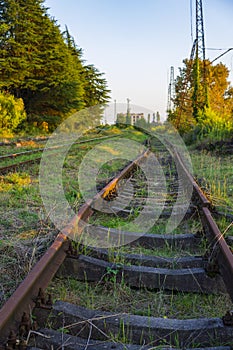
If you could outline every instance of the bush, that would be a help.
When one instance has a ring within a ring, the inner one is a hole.
[[[24,109],[24,104],[22,98],[18,99],[16,98],[12,95],[8,93],[1,92],[0,95],[0,132],[3,134],[8,132],[9,133],[15,131],[19,124],[27,118],[26,113]]]
[[[201,111],[199,111],[198,116],[198,124],[195,131],[198,133],[199,139],[202,139],[207,137],[211,140],[221,140],[227,137],[232,134],[233,130],[233,128],[232,117],[225,116],[221,115],[214,111],[210,108],[205,108],[205,110]]]

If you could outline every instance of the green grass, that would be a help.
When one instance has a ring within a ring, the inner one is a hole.
[[[96,283],[80,282],[71,278],[62,279],[56,278],[50,286],[49,290],[54,295],[55,299],[59,299],[92,309],[97,309],[114,313],[120,313],[122,312],[151,317],[186,319],[202,317],[218,317],[225,314],[228,309],[231,309],[232,304],[228,295],[222,294],[212,295],[189,293],[180,293],[160,291],[140,290],[132,289],[123,282],[118,285],[114,280],[114,276],[109,279],[107,273],[105,277],[102,281]],[[213,305],[218,305],[218,307],[213,307]]]
[[[173,247],[168,244],[163,248],[156,248],[150,249],[139,246],[132,246],[134,247],[127,246],[123,246],[119,248],[119,249],[115,251],[119,254],[138,254],[148,256],[155,256],[159,257],[176,258],[182,257],[193,256],[193,251],[190,251],[187,247],[186,249],[177,247]],[[206,249],[206,242],[203,242],[203,243],[199,248],[195,250],[195,256],[199,256],[203,255]],[[119,258],[118,260],[117,256],[115,260],[112,258],[112,262],[118,262]],[[125,260],[121,260],[122,263]],[[111,253],[110,256],[111,258]]]
[[[32,150],[36,150],[38,148],[43,148],[45,144],[45,141],[41,142],[31,141],[24,141],[20,144],[22,145],[15,146],[17,145],[9,145],[1,146],[0,151],[0,156],[11,154],[19,153]]]
[[[0,197],[1,201],[0,222],[0,296],[0,305],[7,299],[53,239],[56,230],[44,210],[39,191],[38,180],[38,164],[33,164],[21,171],[14,172],[0,176]],[[154,292],[148,290],[140,291],[131,289],[123,283],[117,285],[113,275],[110,270],[106,280],[98,283],[83,283],[70,279],[61,281],[57,279],[52,282],[50,289],[55,297],[84,306],[112,312],[131,312],[139,315],[174,318],[209,317],[224,315],[226,310],[233,307],[227,295],[205,295],[168,293],[164,291]],[[192,152],[194,171],[198,178],[202,178],[202,184],[208,191],[212,190],[212,195],[219,208],[229,211],[233,202],[232,195],[233,185],[231,165],[233,158],[219,159],[209,154]],[[63,182],[65,195],[71,206],[77,211],[83,202],[82,194],[80,194],[77,174],[79,169],[79,165],[87,152],[99,142],[98,141],[90,143],[72,146],[66,158],[63,170]],[[138,247],[133,248],[121,247],[117,252],[175,257],[191,255],[191,252],[167,247],[163,249],[155,249],[151,250]],[[135,231],[137,228],[132,221],[138,213],[132,213],[131,217],[126,219],[112,215],[93,216],[92,222],[110,227],[116,227],[124,225],[125,229]],[[100,168],[97,181],[102,182],[115,175],[123,165],[122,161],[112,161]],[[139,141],[145,140],[146,136],[137,131],[133,131],[129,128],[122,132],[115,128],[108,128],[100,135],[121,135]],[[198,232],[201,228],[198,221],[191,221],[183,226],[178,227],[174,233]],[[165,223],[162,219],[151,229],[150,233],[164,233]],[[125,263],[119,255],[114,258],[113,249],[110,253],[113,262]],[[230,223],[223,220],[219,224],[223,231],[227,229]],[[16,148],[3,147],[3,154],[14,152]],[[146,195],[146,189],[144,188],[137,193],[142,196]],[[84,137],[94,137],[99,134],[92,132]],[[20,151],[33,148],[31,146],[20,147]],[[171,181],[173,181],[173,169],[169,169]],[[233,227],[229,227],[226,234],[231,234]],[[207,159],[211,164],[205,163]]]
[[[39,190],[39,181],[38,177],[39,169],[39,164],[30,164],[21,169],[14,170],[4,175],[0,175],[0,199],[1,203],[0,214],[0,306],[9,297],[32,266],[44,252],[53,239],[57,232],[44,209]],[[79,192],[78,180],[77,177],[79,165],[83,157],[93,146],[97,145],[99,140],[89,143],[72,146],[65,161],[63,172],[63,181],[65,194],[70,204],[77,211],[83,201],[82,196]],[[21,146],[1,146],[1,155],[16,153],[43,147],[44,143],[25,140],[21,142]],[[83,140],[96,137],[116,135],[125,135],[118,128],[110,127],[100,132],[92,130],[82,137]],[[135,132],[128,132],[129,137],[139,140],[143,138],[141,133]],[[16,162],[26,160],[39,155],[35,154],[18,157]],[[107,165],[107,170],[103,169],[102,178],[108,177],[111,172]],[[1,166],[11,163],[15,163],[16,159],[12,158],[9,162],[1,161]],[[115,173],[119,164],[115,164],[112,172]]]
[[[233,236],[233,221],[231,219],[224,217],[220,217],[222,218],[215,218],[215,222],[216,221],[219,228],[224,237],[227,236]]]
[[[102,226],[110,228],[122,229],[126,231],[133,232],[137,232],[141,228],[133,221],[138,215],[140,211],[132,211],[128,216],[124,217],[120,215],[111,214],[97,213],[93,214],[89,222],[94,225],[98,226]],[[189,233],[196,234],[202,231],[202,226],[200,221],[196,219],[191,218],[186,220],[178,225],[172,232],[172,234],[185,234]],[[146,233],[161,234],[165,234],[166,232],[167,219],[159,218],[151,228]]]
[[[194,173],[197,180],[200,184],[211,201],[219,210],[223,210],[226,212],[232,212],[233,204],[233,171],[232,167],[233,161],[233,155],[228,155],[220,157],[212,153],[204,151],[192,151],[190,153],[193,165]]]

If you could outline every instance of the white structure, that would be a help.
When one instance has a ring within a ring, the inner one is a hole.
[[[137,121],[141,120],[139,119],[144,119],[144,113],[130,113],[130,123],[131,125],[135,125]]]

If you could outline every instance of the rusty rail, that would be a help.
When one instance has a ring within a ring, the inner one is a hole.
[[[199,206],[201,210],[201,218],[207,239],[212,249],[209,259],[217,263],[219,271],[222,277],[228,292],[233,302],[233,255],[230,249],[218,227],[211,214],[210,209],[210,202],[200,188],[196,182],[187,170],[178,152],[173,149],[176,159],[177,159],[182,170],[187,179],[192,183],[195,195],[198,198]]]
[[[148,155],[148,151],[146,151],[136,159],[129,164],[126,168],[121,171],[119,175],[108,184],[91,200],[83,205],[76,216],[72,220],[68,226],[64,228],[63,233],[59,233],[54,242],[51,246],[34,267],[10,298],[9,298],[0,311],[0,343],[5,342],[11,330],[16,331],[20,323],[23,313],[31,314],[31,311],[35,305],[35,300],[40,289],[45,289],[66,257],[69,245],[68,235],[69,236],[80,234],[83,228],[79,224],[81,220],[85,221],[92,213],[92,204],[101,197],[103,198],[116,186],[118,182],[128,174],[142,159]]]
[[[28,155],[45,151],[50,151],[55,150],[64,146],[64,144],[60,144],[62,145],[56,145],[51,147],[45,148],[39,148],[35,150],[30,150],[22,152],[14,153],[6,155],[0,156],[0,160],[11,159],[19,157],[19,156]],[[14,169],[20,166],[35,163],[33,162],[38,162],[40,161],[42,156],[40,156],[33,159],[31,159],[16,163],[5,166],[0,168],[0,173],[4,173],[8,171],[9,170]],[[117,137],[120,137],[120,135],[115,135],[111,136],[105,136],[98,138],[94,138],[75,142],[74,144],[80,144],[89,143],[95,141]]]
[[[223,279],[228,292],[233,302],[233,255],[221,232],[218,227],[213,218],[209,209],[207,208],[203,208],[202,213],[202,219],[203,225],[205,229],[206,234],[212,249],[209,258],[216,261],[218,266],[219,271]]]
[[[50,150],[59,148],[64,146],[64,144],[60,144],[62,145],[58,145],[46,148],[39,148],[31,150],[27,150],[27,151],[13,153],[0,156],[0,160],[2,160],[10,158],[14,158],[25,155],[28,155],[44,151],[45,150]],[[87,143],[95,141],[117,137],[120,137],[120,135],[114,135],[110,136],[103,136],[98,138],[94,138],[85,140],[78,141],[73,144],[80,144]]]
[[[54,242],[44,255],[31,271],[12,296],[8,300],[0,311],[0,342],[5,343],[11,330],[16,330],[21,320],[22,314],[25,312],[30,314],[32,309],[35,305],[35,299],[40,289],[45,289],[64,260],[67,254],[69,247],[69,241],[66,237],[78,234],[83,230],[79,224],[81,220],[86,220],[92,213],[95,202],[99,198],[105,198],[109,192],[115,189],[119,181],[130,173],[134,167],[138,165],[142,159],[148,155],[149,151],[146,151],[135,160],[128,165],[123,171],[106,186],[89,202],[84,204],[68,226],[57,237]],[[232,300],[233,300],[233,288],[232,284],[233,268],[233,256],[231,252],[213,219],[208,208],[210,203],[186,169],[179,155],[176,153],[175,155],[185,175],[192,184],[195,191],[201,203],[200,207],[203,212],[203,220],[205,226],[213,248],[218,250],[217,259],[219,265],[219,269]]]
[[[23,313],[31,314],[31,310],[35,305],[35,299],[38,295],[39,289],[47,286],[53,277],[57,270],[64,260],[66,256],[66,251],[68,247],[68,241],[66,235],[59,233],[52,245],[43,256],[16,290],[12,296],[8,300],[0,311],[0,341],[6,341],[7,338],[11,330],[16,331],[20,323]]]
[[[40,157],[36,157],[36,158],[20,162],[14,164],[8,165],[4,167],[0,168],[0,173],[4,173],[8,171],[9,170],[14,169],[20,166],[24,165],[33,164],[31,163],[36,163],[40,162],[41,158],[41,155]]]

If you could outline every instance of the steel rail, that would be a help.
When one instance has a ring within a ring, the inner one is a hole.
[[[15,158],[19,156],[28,155],[35,153],[46,151],[50,151],[55,150],[64,146],[66,144],[60,144],[62,145],[58,145],[51,147],[46,148],[42,148],[35,150],[31,150],[23,152],[5,155],[4,156],[0,156],[0,160],[4,159]],[[41,154],[40,156],[33,159],[31,159],[16,163],[5,166],[0,168],[0,173],[2,173],[9,170],[14,169],[20,166],[33,163],[34,162],[38,162],[41,160],[42,156]],[[107,139],[115,137],[119,137],[118,135],[114,135],[112,136],[106,136],[99,138],[95,138],[76,142],[73,144],[82,144],[100,140],[105,139]]]
[[[143,158],[147,157],[150,151],[146,151],[122,170],[120,174],[107,185],[91,200],[83,205],[77,214],[70,223],[56,238],[54,242],[13,294],[4,305],[0,312],[0,342],[4,343],[9,335],[11,330],[17,330],[24,312],[31,314],[31,310],[35,305],[35,299],[40,289],[45,289],[64,260],[67,255],[70,243],[67,237],[76,237],[81,234],[84,227],[82,221],[85,223],[86,219],[92,214],[94,205],[100,198],[104,198],[115,189],[119,181],[130,173],[134,167],[138,165]],[[233,269],[233,256],[211,215],[208,207],[210,203],[195,181],[186,169],[180,156],[175,151],[175,156],[184,174],[192,184],[195,191],[201,203],[200,208],[202,208],[205,225],[208,228],[213,248],[217,248],[217,259],[220,271],[227,289],[233,300],[233,293],[232,283]]]
[[[44,150],[48,150],[60,148],[64,146],[66,144],[60,144],[62,145],[58,145],[51,147],[45,148],[41,148],[20,152],[9,154],[5,154],[7,155],[0,156],[0,160],[2,160],[10,158],[15,158],[20,156],[27,155],[44,151]],[[115,137],[120,137],[120,135],[115,135],[111,136],[106,136],[84,140],[78,141],[73,144],[79,144],[88,143],[94,141],[95,141],[112,138]]]
[[[209,240],[212,249],[211,250],[209,259],[214,261],[216,260],[219,270],[232,301],[233,301],[233,255],[231,250],[225,240],[222,234],[213,218],[209,209],[207,208],[202,209],[203,213],[201,218],[204,226],[206,228],[205,231]]]
[[[83,205],[80,209],[77,215],[75,215],[71,222],[63,229],[63,233],[59,233],[54,242],[22,282],[10,298],[9,298],[0,311],[0,342],[4,343],[12,330],[16,332],[24,312],[30,314],[35,305],[35,299],[40,289],[44,290],[48,285],[66,257],[68,250],[69,241],[67,237],[77,236],[81,234],[83,228],[83,223],[80,226],[80,222],[83,222],[92,214],[92,206],[100,197],[104,198],[116,187],[118,182],[128,174],[142,159],[148,155],[149,151],[147,150],[122,170],[119,175],[115,178],[100,191],[96,195],[93,199]]]
[[[66,256],[66,251],[68,248],[68,244],[67,235],[59,233],[54,242],[51,246],[31,271],[4,305],[0,311],[0,341],[5,342],[11,330],[16,331],[18,328],[24,312],[30,315],[32,310],[35,305],[35,299],[38,294],[39,289],[47,286],[53,277],[57,270],[64,260]]]
[[[190,174],[186,168],[178,152],[174,150],[175,157],[176,157],[183,172],[187,179],[192,183],[194,191],[199,201],[199,206],[201,210],[201,218],[205,231],[206,236],[212,249],[209,259],[217,263],[219,270],[231,299],[233,302],[233,255],[231,250],[225,240],[223,235],[219,229],[211,214],[210,209],[210,202],[207,198],[194,179]]]
[[[38,162],[41,160],[41,156],[39,157],[37,157],[33,159],[27,160],[20,162],[5,166],[5,167],[0,168],[0,173],[4,173],[6,171],[17,168],[17,167],[21,166]]]
[[[3,142],[4,138],[1,138],[0,142],[0,146],[13,146],[18,144],[16,143],[26,142],[28,141],[43,142],[47,141],[49,137],[47,136],[43,137],[30,137],[19,139],[14,140],[16,141]]]

